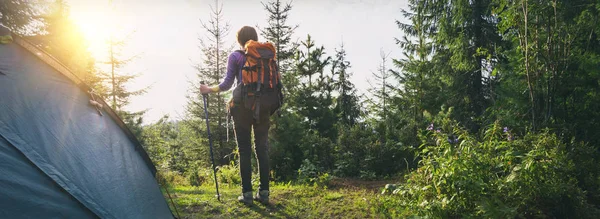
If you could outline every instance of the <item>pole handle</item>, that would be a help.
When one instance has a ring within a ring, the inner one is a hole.
[[[203,98],[203,100],[204,98],[207,104],[208,107],[208,94],[202,94]],[[206,83],[203,79],[202,81],[200,81],[201,86],[202,85],[206,85]]]

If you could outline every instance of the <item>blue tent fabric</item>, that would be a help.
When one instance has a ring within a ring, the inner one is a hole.
[[[5,139],[0,145],[5,148],[13,148],[21,153],[18,163],[12,164],[4,164],[0,172],[0,206],[0,218],[13,218],[27,215],[26,217],[43,214],[44,209],[32,202],[25,202],[36,196],[39,200],[39,204],[52,203],[62,206],[61,213],[69,216],[59,218],[84,218],[96,216],[103,218],[174,218],[154,177],[154,166],[148,163],[147,156],[141,147],[128,136],[115,118],[106,113],[102,117],[89,102],[90,98],[79,86],[30,52],[15,43],[0,45],[0,71],[5,74],[0,76],[0,138]],[[42,182],[40,174],[5,174],[5,166],[23,169],[18,172],[37,170],[56,184]],[[22,187],[6,192],[3,184],[9,182]],[[46,195],[39,191],[52,190],[58,194]],[[16,153],[12,151],[1,154],[7,156]],[[33,185],[47,188],[29,189]],[[77,200],[81,205],[73,204],[73,200]],[[11,193],[10,198],[3,195]],[[27,209],[26,213],[18,209]],[[57,185],[63,190],[56,190]],[[69,200],[65,195],[72,196]],[[27,162],[32,165],[26,167]],[[66,194],[59,195],[59,191]]]
[[[0,177],[0,204],[0,215],[3,218],[97,218],[97,216],[60,187],[32,163],[19,151],[4,139],[0,137],[0,175],[9,177]]]

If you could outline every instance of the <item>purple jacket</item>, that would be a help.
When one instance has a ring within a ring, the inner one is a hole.
[[[225,77],[222,82],[222,83],[219,84],[219,88],[221,91],[225,91],[229,90],[232,86],[234,82],[234,78],[236,80],[238,85],[241,83],[241,67],[242,69],[244,62],[245,64],[245,57],[243,51],[238,50],[231,53],[228,58],[227,71]]]

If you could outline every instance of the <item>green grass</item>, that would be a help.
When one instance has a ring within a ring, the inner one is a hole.
[[[246,206],[237,202],[237,197],[242,192],[238,186],[220,185],[221,202],[217,201],[214,186],[209,185],[197,187],[187,186],[176,186],[169,189],[171,195],[181,218],[385,218],[390,209],[382,209],[382,200],[377,191],[357,188],[343,188],[329,189],[305,185],[298,185],[278,183],[273,183],[271,189],[271,204],[267,206],[255,202],[254,206]],[[169,199],[167,193],[163,191],[173,212],[177,216],[176,212]]]

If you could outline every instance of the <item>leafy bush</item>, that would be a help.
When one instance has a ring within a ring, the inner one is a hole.
[[[219,185],[223,184],[230,185],[241,185],[241,177],[239,173],[239,166],[234,163],[232,160],[230,165],[223,165],[217,167],[217,178]],[[210,185],[214,185],[214,174],[212,168],[197,168],[192,171],[188,172],[187,178],[189,185],[195,186],[199,186],[207,184]]]
[[[199,186],[205,183],[209,180],[210,180],[206,174],[204,173],[204,169],[196,168],[193,169],[188,171],[188,172],[186,175],[186,177],[188,181],[191,186]]]
[[[240,173],[239,166],[234,163],[234,161],[231,161],[230,165],[227,165],[219,166],[217,173],[218,178],[220,183],[234,185],[241,185],[241,177]]]
[[[298,181],[301,182],[305,183],[309,183],[318,177],[318,176],[321,172],[316,165],[313,164],[310,160],[306,159],[305,159],[302,164],[300,168],[298,170]]]
[[[333,169],[334,163],[334,145],[332,141],[328,138],[321,136],[317,133],[313,131],[309,131],[306,135],[302,141],[301,147],[303,151],[304,158],[309,160],[311,164],[315,165],[315,168],[322,172],[323,171],[327,171]],[[303,166],[305,161],[303,159]]]
[[[190,185],[187,179],[179,173],[174,171],[166,170],[158,170],[157,173],[157,179],[159,183],[165,186],[188,186]]]
[[[440,218],[473,217],[496,218],[524,218],[539,217],[562,218],[568,217],[589,218],[600,216],[598,208],[588,203],[585,190],[578,186],[577,173],[574,162],[570,159],[566,144],[562,143],[557,137],[547,131],[537,134],[529,133],[522,137],[517,136],[508,128],[495,123],[486,129],[479,138],[468,133],[455,122],[442,114],[425,130],[420,133],[421,144],[419,155],[421,159],[418,169],[409,174],[406,183],[399,186],[393,193],[399,197],[400,205],[416,215]]]
[[[305,159],[302,164],[299,170],[298,171],[298,181],[302,183],[311,184],[311,185],[323,187],[328,185],[332,178],[328,173],[320,171],[318,167],[310,162],[308,159]]]
[[[362,169],[361,165],[365,160],[367,152],[367,146],[372,144],[373,140],[373,132],[364,127],[360,127],[359,125],[354,125],[356,126],[340,128],[340,132],[337,145],[336,146],[336,157],[335,168],[333,172],[336,176],[345,177],[354,177],[359,176]]]
[[[377,132],[374,128],[364,123],[360,123],[352,126],[339,128],[340,132],[337,144],[335,148],[335,165],[333,172],[336,176],[343,177],[359,177],[362,179],[370,180],[394,174],[406,169],[407,160],[412,160],[412,152],[401,144],[394,141],[382,141],[382,134]]]
[[[304,155],[303,154],[302,143],[305,138],[306,132],[301,122],[302,120],[299,114],[282,111],[282,116],[278,117],[276,116],[272,117],[274,121],[269,136],[270,146],[269,150],[270,156],[270,164],[276,179],[283,180],[289,180],[295,178],[298,169],[302,163]]]

